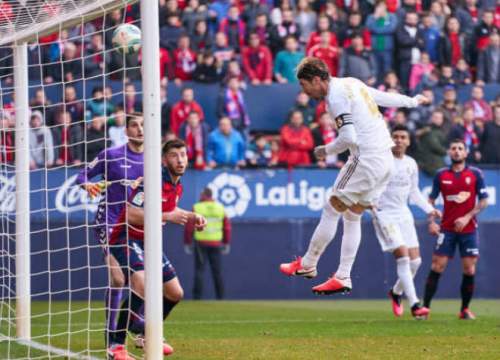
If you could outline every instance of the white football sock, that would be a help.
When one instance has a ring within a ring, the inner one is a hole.
[[[338,269],[335,275],[340,279],[350,278],[351,270],[357,254],[361,239],[361,215],[354,213],[348,210],[343,213],[343,226],[344,224],[343,232],[340,261]]]
[[[412,275],[413,279],[414,278],[421,264],[422,260],[420,257],[410,260],[410,268]],[[402,295],[404,290],[401,282],[398,278],[394,286],[393,287],[393,293],[397,295]]]
[[[396,259],[397,267],[397,272],[399,280],[410,305],[411,306],[420,301],[417,297],[412,274],[410,268],[410,262],[409,257],[406,256]]]
[[[311,238],[308,249],[302,260],[302,266],[306,268],[316,267],[319,259],[325,250],[327,246],[333,239],[336,233],[340,214],[338,211],[333,208],[329,202],[327,202],[323,209],[320,220]]]

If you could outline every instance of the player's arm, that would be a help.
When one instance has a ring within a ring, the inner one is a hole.
[[[434,207],[433,200],[432,204],[428,201],[426,199],[422,193],[419,187],[418,168],[415,163],[413,172],[411,178],[410,201],[420,208],[423,211],[431,218],[435,219],[436,218],[441,218],[441,212]]]
[[[374,88],[367,86],[368,91],[371,96],[374,100],[377,105],[384,107],[400,107],[413,108],[423,104],[426,104],[430,102],[428,98],[420,94],[413,97],[408,96],[395,93],[390,93],[378,90]]]
[[[175,208],[175,209],[169,212],[162,212],[162,223],[168,222],[177,224],[181,225],[185,225],[189,221],[190,217],[190,213],[186,211],[179,208]],[[130,225],[143,226],[144,224],[144,209],[129,203],[127,206],[127,221]]]
[[[429,195],[429,203],[433,206],[440,193],[440,173],[436,174],[433,180],[433,184],[431,192]],[[431,213],[429,216],[429,224],[428,229],[430,234],[433,235],[439,235],[440,231],[440,226],[436,221],[437,216],[436,215]]]
[[[85,190],[86,190],[90,197],[93,198],[99,195],[103,189],[103,184],[95,183],[89,181],[97,176],[103,176],[105,172],[105,155],[104,151],[101,151],[96,158],[80,171],[75,181],[79,185]]]

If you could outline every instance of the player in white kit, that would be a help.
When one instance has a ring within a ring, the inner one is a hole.
[[[421,263],[418,239],[412,214],[408,206],[409,200],[430,216],[440,217],[442,215],[425,199],[418,186],[418,166],[414,159],[406,155],[406,151],[410,144],[410,134],[408,128],[402,125],[392,128],[392,138],[395,144],[392,150],[394,158],[394,171],[385,190],[373,210],[373,221],[377,237],[383,251],[393,253],[396,260],[398,280],[389,293],[394,314],[399,317],[403,315],[403,306],[401,302],[401,298],[404,291],[410,305],[413,316],[418,319],[428,315],[429,309],[422,307],[416,294],[413,279]]]
[[[393,168],[393,157],[391,151],[393,143],[389,132],[377,105],[388,107],[413,107],[429,102],[422,94],[412,98],[403,95],[386,93],[369,87],[356,78],[332,78],[325,63],[318,58],[306,57],[297,67],[297,76],[304,92],[312,98],[318,100],[325,99],[328,111],[337,124],[338,136],[332,143],[315,148],[315,155],[320,159],[329,154],[337,154],[349,149],[350,153],[349,159],[340,172],[336,180],[331,194],[323,209],[320,220],[311,239],[308,249],[304,257],[299,257],[293,262],[280,264],[280,271],[289,276],[297,275],[313,279],[317,274],[316,267],[320,257],[335,235],[340,217],[343,217],[344,231],[342,239],[340,264],[336,273],[324,283],[313,287],[313,292],[319,294],[330,294],[352,290],[350,274],[361,239],[361,217],[364,210],[372,206],[385,189]]]

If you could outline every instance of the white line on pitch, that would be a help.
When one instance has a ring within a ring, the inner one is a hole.
[[[48,345],[42,344],[35,341],[30,340],[14,339],[10,339],[22,345],[40,350],[45,352],[49,352],[57,355],[62,356],[69,358],[81,359],[90,360],[99,360],[98,358],[90,356],[84,356],[81,354],[62,349]]]

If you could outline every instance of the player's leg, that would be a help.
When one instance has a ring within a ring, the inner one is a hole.
[[[224,285],[222,275],[222,256],[220,247],[209,247],[207,252],[212,274],[215,289],[216,297],[219,301],[224,298]]]
[[[431,269],[428,275],[426,282],[424,296],[424,307],[429,308],[433,297],[437,290],[440,277],[447,265],[448,259],[453,257],[457,245],[455,233],[445,232],[439,235],[436,242],[436,245],[432,259]]]
[[[206,253],[204,247],[199,244],[195,241],[194,248],[194,268],[195,266],[193,289],[193,299],[198,300],[202,298],[203,288],[203,279],[204,269],[206,261]]]
[[[469,234],[463,234],[459,235],[460,239],[459,247],[462,259],[462,263],[463,273],[461,287],[461,294],[462,302],[459,317],[460,319],[469,320],[475,319],[475,316],[469,309],[470,302],[473,296],[475,279],[476,267],[479,252],[476,232]]]
[[[114,256],[108,252],[104,258],[105,263],[109,271],[109,279],[110,283],[105,292],[106,314],[106,338],[107,346],[113,342],[112,336],[113,338],[117,325],[117,321],[122,298],[122,289],[125,285],[125,277],[120,266],[120,265]]]

